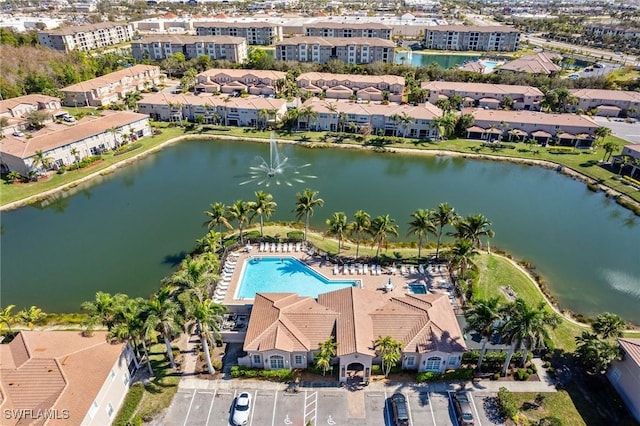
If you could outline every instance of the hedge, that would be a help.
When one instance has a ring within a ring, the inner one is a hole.
[[[261,378],[273,381],[290,381],[294,379],[295,374],[293,370],[283,369],[273,370],[269,370],[250,368],[243,366],[233,366],[231,369],[231,376],[234,378]]]
[[[500,387],[497,397],[498,399],[498,405],[501,413],[505,418],[511,419],[517,415],[518,411],[518,406],[511,392],[504,387]]]
[[[470,380],[473,376],[473,368],[465,368],[467,369],[449,370],[444,373],[430,372],[419,372],[416,379],[418,383],[425,382],[457,380]]]
[[[126,426],[130,424],[130,420],[136,411],[145,391],[144,386],[140,383],[134,385],[130,388],[116,417],[113,423],[114,426]]]
[[[112,155],[116,156],[130,152],[139,148],[142,147],[142,143],[137,142],[139,143],[130,144],[126,145],[118,150]]]

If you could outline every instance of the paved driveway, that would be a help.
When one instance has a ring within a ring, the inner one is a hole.
[[[640,143],[640,122],[630,123],[625,122],[623,119],[614,118],[598,117],[597,116],[592,118],[601,126],[610,128],[614,135],[636,144]]]

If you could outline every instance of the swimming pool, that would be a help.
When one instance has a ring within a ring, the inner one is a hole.
[[[491,69],[493,69],[502,64],[501,62],[488,60],[482,60],[480,61],[486,68]]]
[[[255,256],[244,262],[239,284],[234,299],[254,299],[257,292],[272,293],[294,292],[302,296],[318,297],[318,294],[357,285],[355,280],[329,280],[297,259],[290,257],[269,257]]]
[[[425,285],[423,284],[419,284],[413,283],[408,285],[409,291],[412,294],[428,294],[427,289]]]

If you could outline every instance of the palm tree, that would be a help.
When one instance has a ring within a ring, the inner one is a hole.
[[[409,115],[405,112],[403,112],[399,117],[399,123],[403,130],[403,137],[406,137],[406,133],[408,128],[410,127],[413,122],[414,124],[414,118]]]
[[[238,228],[240,236],[240,244],[244,244],[243,235],[244,225],[250,223],[250,217],[251,207],[250,203],[241,200],[237,200],[228,208],[229,215],[237,221]]]
[[[491,298],[491,299],[475,301],[472,307],[468,310],[464,314],[467,325],[465,332],[474,331],[478,331],[482,337],[483,341],[477,366],[478,370],[481,371],[482,362],[486,351],[486,345],[494,330],[494,324],[501,319],[499,303],[499,298]]]
[[[472,264],[472,258],[479,254],[471,241],[467,239],[457,239],[448,254],[450,258],[451,269],[457,268],[457,275],[460,280],[465,280],[466,276],[466,272]]]
[[[262,191],[257,191],[253,194],[255,194],[256,200],[251,205],[253,213],[252,217],[259,214],[260,220],[260,234],[263,238],[263,231],[264,217],[268,218],[275,213],[276,202],[272,201],[273,197],[271,194],[266,193]]]
[[[202,299],[208,292],[208,285],[216,278],[209,271],[209,265],[205,262],[188,256],[182,263],[180,269],[173,274],[169,276],[162,281],[163,285],[168,286],[173,286],[172,290],[177,294],[188,293]]]
[[[348,227],[347,218],[346,214],[342,212],[335,212],[331,218],[326,220],[328,227],[326,234],[330,236],[336,236],[338,239],[338,255],[339,255],[345,235],[348,231]]]
[[[605,339],[621,337],[627,325],[618,315],[606,312],[597,316],[591,326],[595,333]]]
[[[0,325],[4,324],[7,328],[10,332],[11,330],[11,326],[14,322],[15,324],[16,317],[11,314],[11,312],[15,306],[16,305],[7,305],[6,307],[0,310]]]
[[[370,215],[366,212],[362,210],[357,210],[354,215],[354,221],[349,224],[349,232],[352,237],[356,242],[356,258],[360,257],[359,256],[359,246],[362,241],[364,236],[369,232],[371,225],[371,219]]]
[[[444,113],[441,117],[437,117],[432,120],[432,126],[436,127],[438,130],[441,138],[445,139],[450,137],[454,133],[456,126],[457,119],[453,113]]]
[[[431,210],[431,220],[436,227],[437,245],[436,255],[436,259],[440,258],[439,257],[439,251],[441,243],[442,234],[445,226],[450,225],[455,222],[458,216],[456,213],[454,208],[447,203],[441,203],[436,210]]]
[[[410,227],[408,233],[409,234],[413,234],[418,236],[418,261],[421,257],[421,250],[424,238],[430,233],[434,234],[436,230],[435,224],[432,222],[431,217],[432,213],[431,210],[419,209],[411,213],[412,221],[408,223]]]
[[[142,327],[141,312],[145,302],[142,298],[132,299],[128,298],[124,305],[119,307],[119,317],[118,321],[111,329],[108,334],[108,339],[115,339],[120,342],[126,342],[131,341],[134,350],[137,356],[137,360],[140,360],[139,347],[137,339],[140,335]],[[145,356],[148,362],[148,354],[146,348],[146,344],[144,344]],[[147,362],[151,375],[154,375],[150,365],[151,363]]]
[[[516,348],[523,348],[522,366],[526,362],[528,350],[545,347],[545,340],[550,339],[549,329],[555,329],[560,322],[560,318],[557,314],[547,311],[544,302],[540,302],[537,306],[531,307],[522,299],[518,298],[513,302],[503,307],[504,322],[501,327],[500,331],[504,341],[510,344],[511,346],[503,367],[503,375],[506,375],[511,359]]]
[[[299,222],[304,216],[305,222],[304,240],[307,241],[307,232],[309,224],[309,218],[313,215],[315,206],[322,207],[324,204],[324,200],[320,198],[317,198],[319,191],[313,191],[308,188],[301,193],[296,193],[296,206],[294,210],[296,214],[296,220]]]
[[[382,369],[385,376],[388,376],[392,367],[396,365],[400,361],[401,357],[402,343],[395,340],[389,335],[385,337],[379,336],[374,343],[374,349],[378,351],[382,361]]]
[[[603,148],[605,153],[602,160],[604,163],[607,159],[608,156],[609,160],[611,158],[611,154],[619,148],[617,144],[613,142],[607,142],[603,144]]]
[[[495,232],[488,228],[491,224],[486,217],[480,214],[476,214],[474,215],[470,215],[463,219],[458,221],[454,224],[456,231],[453,235],[457,238],[470,240],[480,250],[482,246],[480,238],[484,236],[490,238],[494,238]]]
[[[96,324],[101,324],[106,327],[109,331],[118,323],[119,308],[124,305],[129,296],[120,293],[113,295],[103,292],[97,292],[95,296],[95,300],[91,302],[87,301],[81,304],[81,309],[86,311],[88,318],[84,324],[86,328],[86,332],[90,334]]]
[[[192,296],[186,302],[188,317],[193,320],[189,329],[190,333],[194,331],[194,327],[199,333],[199,337],[206,361],[209,374],[216,374],[212,362],[209,348],[209,344],[214,345],[214,338],[218,339],[220,335],[220,325],[222,322],[222,315],[228,310],[225,306],[215,303],[209,299],[202,300]]]
[[[40,168],[40,167],[45,170],[50,166],[52,160],[51,158],[46,156],[46,152],[45,154],[42,150],[36,150],[35,153],[32,158],[32,166],[35,168]]]
[[[232,229],[232,225],[229,221],[228,214],[228,209],[226,205],[220,202],[215,203],[210,205],[210,211],[203,212],[211,219],[206,222],[209,230],[218,226],[218,232],[220,235],[220,244],[222,245],[223,241],[222,228],[223,226],[228,229]]]
[[[372,236],[374,245],[377,241],[377,246],[376,257],[378,257],[380,250],[383,245],[386,247],[389,235],[398,236],[398,226],[395,222],[388,214],[379,216],[372,220],[370,230]]]
[[[318,112],[315,111],[311,105],[304,107],[299,110],[298,117],[300,119],[304,119],[308,124],[307,129],[309,129],[310,128],[312,123],[316,121],[318,117]]]
[[[576,357],[591,374],[604,374],[608,369],[612,361],[621,359],[620,350],[618,344],[600,338],[595,334],[583,330],[582,335],[575,338],[577,346],[575,353]]]
[[[24,309],[18,312],[17,315],[18,320],[26,325],[32,330],[38,322],[45,316],[44,312],[39,308],[35,306],[32,306],[27,309]]]
[[[258,112],[258,119],[256,122],[256,127],[258,127],[259,123],[264,123],[262,126],[263,129],[267,127],[267,125],[270,115],[268,110],[266,109],[260,109]]]
[[[168,359],[172,368],[176,370],[176,366],[171,346],[171,342],[174,336],[181,328],[182,318],[179,312],[179,306],[171,297],[171,289],[163,288],[149,299],[146,309],[148,315],[146,319],[146,327],[155,330],[161,334],[165,343]]]
[[[323,377],[330,366],[332,358],[336,356],[338,343],[335,341],[334,336],[330,336],[326,341],[319,343],[319,353],[315,357],[315,363],[317,367],[323,369]]]
[[[599,127],[594,130],[594,135],[596,136],[596,140],[600,140],[604,141],[607,137],[611,135],[612,132],[610,128],[602,126]]]

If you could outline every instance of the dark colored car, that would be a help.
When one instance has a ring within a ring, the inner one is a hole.
[[[391,404],[395,425],[400,426],[409,426],[409,420],[408,407],[406,399],[404,395],[400,393],[394,393],[391,398]]]
[[[466,392],[458,392],[453,395],[453,402],[457,420],[461,426],[473,425],[475,424],[471,406],[468,396]]]

